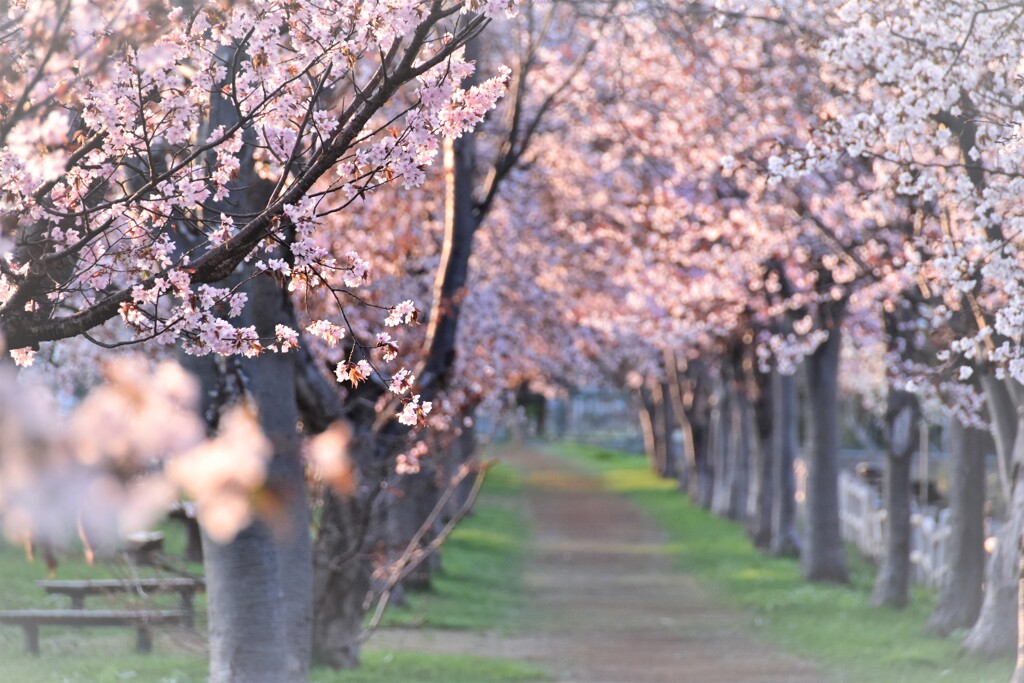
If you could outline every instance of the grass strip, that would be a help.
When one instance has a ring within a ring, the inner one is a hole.
[[[393,627],[424,627],[475,631],[508,630],[517,620],[523,597],[521,573],[528,533],[521,498],[522,483],[519,474],[504,464],[491,469],[473,515],[465,519],[447,541],[442,552],[442,568],[430,593],[410,593],[408,607],[390,609],[383,623]],[[55,627],[40,630],[42,657],[36,658],[24,653],[20,628],[0,627],[0,681],[27,683],[202,683],[207,677],[205,634],[157,630],[152,655],[135,654],[133,628],[76,629]],[[312,683],[379,683],[401,681],[428,683],[507,683],[548,680],[546,674],[533,666],[502,658],[428,653],[374,648],[371,640],[360,671],[313,670]],[[49,576],[42,561],[28,562],[22,549],[0,543],[0,609],[67,608],[67,598],[47,595],[32,582]],[[67,579],[125,577],[126,567],[106,564],[88,565],[80,556],[62,557],[54,578]],[[124,598],[97,596],[86,607],[129,607]],[[168,553],[178,553],[183,542],[175,525],[166,527]],[[160,604],[174,608],[175,595],[158,597]]]

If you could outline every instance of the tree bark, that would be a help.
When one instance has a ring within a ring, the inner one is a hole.
[[[996,547],[989,561],[982,607],[977,621],[965,638],[964,648],[968,651],[984,656],[1010,652],[1017,645],[1018,629],[1018,598],[1020,574],[1019,562],[1021,533],[1024,528],[1024,488],[1019,480],[1021,463],[1024,459],[1024,415],[1018,415],[1013,437],[1013,450],[1009,460],[1012,464],[1011,491],[1007,519],[997,535]],[[990,392],[991,383],[984,384],[988,400],[997,404],[991,414],[995,422],[998,413],[1009,414],[1016,413],[1020,405],[1019,386],[1009,380],[1010,384],[1006,393]],[[997,437],[997,449],[1006,442]],[[1001,402],[1012,401],[1013,405],[1009,409]],[[998,437],[999,425],[993,434]]]
[[[911,545],[911,490],[910,473],[912,456],[916,444],[919,415],[918,401],[913,394],[899,390],[890,384],[886,417],[887,466],[885,484],[885,501],[887,513],[887,528],[886,549],[874,588],[872,603],[877,606],[905,607],[908,601],[911,569],[910,555]]]
[[[805,578],[813,581],[848,582],[848,573],[840,529],[838,502],[838,458],[839,441],[838,418],[838,379],[841,338],[838,316],[834,316],[828,329],[829,337],[805,360],[808,395],[808,441],[805,458],[807,466],[807,499],[808,525],[802,556],[802,570]]]
[[[210,655],[210,682],[215,683],[301,682],[307,680],[311,650],[312,598],[312,566],[304,467],[299,454],[298,415],[294,355],[266,352],[255,358],[238,362],[248,381],[247,387],[257,409],[260,426],[274,448],[264,487],[266,498],[274,503],[229,543],[218,543],[205,535],[203,546],[209,608]],[[275,325],[291,322],[290,303],[283,288],[268,276],[257,276],[245,286],[250,299],[245,312],[261,337],[273,337]]]
[[[755,371],[756,393],[749,415],[752,450],[751,478],[747,508],[748,532],[755,547],[762,549],[770,549],[772,538],[772,513],[775,495],[775,482],[773,477],[774,459],[772,432],[771,376]]]
[[[671,404],[671,398],[668,383],[660,380],[653,388],[653,395],[655,407],[655,414],[658,419],[658,427],[661,433],[661,441],[663,445],[661,450],[662,460],[658,463],[657,474],[664,478],[677,478],[678,474],[677,463],[678,459],[677,448],[673,437],[677,426],[675,414]]]
[[[797,447],[797,385],[795,375],[783,375],[777,370],[773,370],[771,379],[772,417],[771,447],[773,452],[772,461],[772,474],[775,494],[772,507],[771,553],[776,556],[799,556],[800,548],[795,523],[796,513],[794,464]]]
[[[731,424],[732,435],[731,439],[732,451],[730,459],[731,467],[731,482],[730,503],[728,515],[729,519],[745,521],[749,494],[752,431],[751,426],[751,406],[743,384],[739,384],[734,391],[734,406]]]
[[[687,492],[691,500],[705,509],[709,509],[712,496],[713,484],[709,450],[709,425],[711,414],[708,380],[700,362],[687,362],[684,369],[674,354],[666,353],[666,366],[668,370],[670,393],[677,420],[681,428],[683,437],[682,444],[683,453],[680,459],[679,474],[680,488]]]
[[[348,499],[332,494],[325,497],[322,509],[318,536],[314,554],[316,608],[313,629],[314,659],[335,668],[356,668],[360,662],[360,639],[366,607],[365,603],[371,587],[371,564],[364,552],[363,526],[370,522],[368,505],[357,498]]]
[[[643,448],[647,458],[647,463],[652,471],[657,472],[658,452],[663,445],[658,443],[657,432],[657,422],[654,412],[654,401],[650,391],[645,385],[636,389],[636,398],[638,410],[640,417],[640,429],[643,433]]]
[[[261,428],[273,447],[262,498],[272,503],[257,511],[256,520],[228,543],[217,543],[204,533],[203,549],[208,598],[211,683],[300,683],[307,680],[311,650],[312,596],[312,566],[304,467],[299,450],[295,355],[265,352],[254,358],[222,361],[237,368],[247,381],[245,387],[254,402]],[[294,316],[288,295],[281,283],[246,266],[231,279],[243,283],[248,300],[241,316],[265,339],[274,339],[277,324],[293,325]],[[255,215],[264,207],[271,185],[257,177],[253,157],[255,132],[244,130],[239,173],[226,200],[210,203],[208,211]],[[190,364],[199,370],[204,386],[205,414],[213,425],[219,405],[211,405],[209,380],[218,374],[217,363],[205,357]],[[226,99],[213,96],[208,127],[235,121],[237,113]],[[178,240],[188,239],[184,230]]]
[[[732,451],[731,439],[734,435],[732,415],[733,409],[731,392],[727,380],[715,390],[717,398],[712,409],[710,447],[712,459],[713,493],[711,504],[711,512],[722,517],[728,517],[731,508],[732,484],[732,472],[730,458]]]
[[[951,533],[947,554],[949,561],[947,574],[940,588],[936,604],[927,626],[931,632],[946,636],[957,629],[971,627],[978,617],[982,605],[986,555],[984,545],[985,463],[983,450],[984,432],[965,426],[954,416],[949,419],[949,492]]]

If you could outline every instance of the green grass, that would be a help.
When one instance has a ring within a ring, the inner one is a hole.
[[[520,497],[521,483],[517,473],[503,464],[491,470],[473,515],[463,521],[444,545],[442,568],[430,593],[410,594],[409,607],[389,609],[383,624],[406,627],[418,626],[478,631],[503,630],[515,621],[522,599],[521,571],[527,533]],[[164,628],[155,633],[153,654],[134,654],[134,630],[127,628],[72,629],[46,626],[40,632],[41,658],[24,654],[21,628],[0,626],[0,682],[25,683],[200,683],[206,680],[207,668],[204,633],[193,634]],[[495,683],[548,680],[539,669],[509,659],[374,649],[372,645],[363,654],[363,667],[357,671],[314,670],[313,683],[374,683],[415,681],[425,683]],[[28,562],[23,549],[0,543],[0,609],[67,608],[67,597],[47,596],[31,582],[50,577],[42,561]],[[114,562],[87,566],[80,554],[62,557],[53,579],[127,577],[128,567]],[[140,606],[137,598],[106,596],[87,599],[86,608]],[[180,554],[184,535],[173,525],[165,527],[167,554]],[[176,595],[156,597],[156,605],[174,607]]]
[[[481,631],[496,630],[506,632],[515,628],[522,603],[522,568],[528,531],[522,508],[520,475],[509,466],[500,463],[489,471],[484,489],[472,515],[464,519],[446,542],[442,552],[442,567],[432,580],[432,591],[425,593],[408,593],[408,606],[389,609],[382,622],[384,626],[404,626]]]
[[[316,671],[312,678],[312,683],[486,683],[536,682],[549,680],[545,673],[536,668],[508,659],[478,656],[395,652],[370,651],[365,654],[361,670],[348,672]]]
[[[933,606],[933,592],[915,588],[910,606],[906,610],[878,609],[868,604],[875,569],[850,552],[852,579],[850,586],[811,584],[801,579],[798,561],[767,556],[754,549],[739,524],[716,517],[689,502],[672,481],[662,480],[650,473],[644,458],[581,445],[557,445],[551,451],[583,465],[600,476],[608,489],[626,495],[664,530],[670,540],[670,550],[679,569],[696,577],[724,600],[752,614],[752,627],[761,635],[780,644],[785,649],[819,663],[843,682],[902,683],[1006,683],[1014,666],[1009,658],[988,662],[959,652],[957,639],[943,639],[925,634],[922,628]]]

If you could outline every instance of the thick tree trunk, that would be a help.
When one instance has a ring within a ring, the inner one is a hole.
[[[794,464],[797,448],[797,385],[795,376],[782,374],[773,369],[771,384],[772,408],[773,413],[771,439],[772,457],[772,475],[775,494],[772,507],[771,553],[776,556],[796,556],[800,553],[795,523],[796,513]]]
[[[997,535],[997,544],[988,564],[983,603],[978,619],[965,639],[964,649],[985,656],[1012,651],[1017,644],[1018,628],[1018,602],[1020,547],[1021,534],[1024,529],[1024,488],[1021,484],[1019,471],[1024,458],[1024,415],[1019,415],[1015,426],[1012,454],[1009,459],[1012,464],[1011,497],[1008,509],[1008,518]],[[990,384],[985,384],[986,395],[990,402],[1013,401],[1014,405],[1010,410],[999,404],[996,410],[990,411],[997,428],[993,433],[998,437],[999,426],[997,415],[1015,413],[1019,402],[1019,384],[1004,394],[990,392]],[[997,437],[997,449],[1006,441]],[[1008,428],[1003,434],[1009,434]]]
[[[366,550],[368,526],[372,523],[370,504],[364,491],[357,491],[354,496],[344,496],[328,489],[324,495],[313,558],[315,582],[314,591],[316,609],[313,627],[314,659],[335,668],[354,668],[359,666],[362,623],[366,610],[366,602],[371,586],[372,561]],[[362,435],[357,432],[357,438],[371,438],[364,428]]]
[[[312,567],[304,468],[299,453],[298,417],[294,355],[268,353],[239,362],[256,407],[261,428],[274,447],[265,486],[267,499],[273,501],[257,520],[228,543],[218,543],[204,536],[204,559],[209,607],[210,660],[210,682],[217,683],[301,682],[307,680],[311,649],[312,599]],[[275,325],[290,323],[290,305],[282,288],[267,276],[258,276],[245,286],[250,299],[246,311],[261,337],[273,337]]]
[[[808,442],[805,454],[807,469],[807,531],[802,554],[802,567],[804,578],[815,581],[848,582],[848,572],[840,530],[838,500],[838,466],[837,461],[839,445],[838,412],[838,379],[841,338],[839,322],[836,318],[829,330],[829,338],[805,360],[808,396]]]
[[[423,460],[419,472],[411,474],[393,475],[389,483],[388,518],[389,563],[400,561],[410,548],[413,540],[423,531],[417,547],[425,547],[433,541],[436,528],[423,529],[430,514],[434,509],[440,497],[437,481],[438,472],[431,461]],[[431,561],[425,560],[414,564],[402,581],[402,587],[408,590],[425,591],[431,588],[431,574],[433,567]]]
[[[208,597],[210,660],[209,680],[213,683],[271,683],[294,680],[289,678],[284,609],[279,586],[280,567],[273,535],[265,522],[256,522],[241,532],[229,543],[221,544],[204,537],[205,578]]]
[[[963,426],[955,416],[949,419],[949,491],[951,535],[947,551],[948,569],[927,627],[931,632],[945,636],[957,629],[971,627],[975,622],[981,609],[985,568],[984,531],[985,481],[984,433],[976,429]]]
[[[900,608],[905,607],[908,601],[911,569],[910,555],[911,545],[911,485],[910,478],[911,460],[917,440],[919,416],[918,402],[914,395],[890,386],[886,418],[887,466],[885,485],[885,502],[887,513],[887,530],[886,549],[874,588],[872,603],[877,606],[885,605]]]

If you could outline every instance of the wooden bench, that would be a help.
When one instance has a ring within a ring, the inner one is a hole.
[[[73,609],[71,610],[20,610],[0,611],[0,624],[20,626],[24,631],[26,651],[34,655],[39,655],[39,626],[73,626],[77,627],[98,626],[135,626],[137,633],[136,650],[141,653],[149,653],[153,647],[150,626],[184,624],[187,617],[185,612],[178,610],[118,611],[109,610],[93,611]]]
[[[42,580],[34,582],[50,594],[62,594],[70,596],[72,610],[83,610],[86,595],[95,595],[125,593],[137,593],[142,594],[162,592],[167,593],[175,592],[179,594],[180,602],[180,611],[186,614],[184,625],[190,628],[194,626],[194,612],[193,597],[195,593],[205,590],[205,584],[203,579],[184,577],[171,577],[167,578],[143,578],[132,580],[110,579],[84,580]]]

